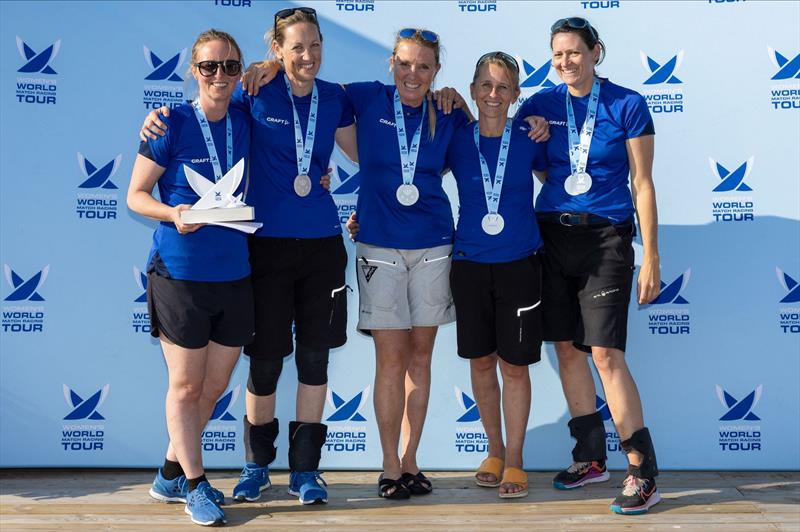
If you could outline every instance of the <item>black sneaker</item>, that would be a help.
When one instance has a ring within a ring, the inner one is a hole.
[[[632,475],[628,475],[623,483],[623,489],[620,495],[617,496],[610,507],[611,511],[618,514],[633,515],[642,514],[647,512],[649,508],[661,501],[654,478],[642,478]]]
[[[553,480],[553,484],[555,488],[563,490],[569,490],[578,488],[587,484],[607,481],[610,477],[604,461],[594,461],[590,462],[575,462],[566,469],[558,473]]]

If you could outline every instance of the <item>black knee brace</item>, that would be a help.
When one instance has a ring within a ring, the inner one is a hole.
[[[321,450],[326,438],[327,425],[320,423],[310,423],[291,421],[289,431],[289,465],[291,471],[301,472],[314,471],[318,470],[321,457]]]
[[[250,357],[250,364],[249,375],[247,385],[247,390],[254,395],[259,396],[266,396],[274,394],[277,388],[277,384],[283,367],[283,359],[263,359]]]
[[[295,353],[295,360],[297,368],[298,381],[303,384],[314,386],[324,385],[328,382],[327,367],[328,369],[329,349],[316,349],[298,344]]]
[[[634,450],[642,454],[643,458],[642,463],[637,467],[629,465],[628,469],[628,473],[641,478],[652,478],[658,475],[658,470],[656,458],[652,442],[648,428],[644,427],[633,433],[630,438],[621,442],[621,446],[627,454]]]
[[[275,459],[277,450],[274,443],[279,431],[279,421],[275,417],[272,422],[261,425],[252,425],[245,415],[243,419],[244,427],[244,439],[246,458],[247,463],[255,463],[260,467],[264,467],[270,464]]]
[[[589,462],[599,460],[607,460],[606,450],[605,429],[601,414],[598,412],[573,418],[568,423],[571,436],[576,439],[576,444],[572,452],[574,462]]]

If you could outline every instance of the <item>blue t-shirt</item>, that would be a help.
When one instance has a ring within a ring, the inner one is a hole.
[[[630,167],[626,146],[627,139],[654,134],[654,125],[644,98],[635,91],[619,86],[604,79],[600,86],[599,102],[594,134],[591,143],[586,170],[592,178],[592,187],[584,194],[572,196],[564,190],[564,182],[571,172],[568,150],[569,145],[565,99],[567,88],[565,84],[539,91],[523,103],[518,112],[519,117],[539,115],[547,119],[550,125],[550,138],[547,148],[549,163],[547,179],[537,199],[536,208],[537,212],[588,212],[619,222],[633,217],[634,209],[628,184]],[[582,97],[571,97],[576,121],[576,127],[580,131],[585,119],[589,95]]]
[[[341,86],[317,79],[319,101],[314,145],[308,174],[312,183],[311,192],[304,198],[294,192],[294,180],[298,173],[293,112],[283,74],[281,71],[273,80],[262,88],[257,96],[246,95],[239,84],[232,98],[232,105],[249,113],[252,118],[251,171],[249,202],[255,209],[256,219],[265,225],[254,234],[265,237],[318,238],[342,234],[337,208],[329,191],[319,184],[321,176],[327,173],[337,128],[349,126],[354,122],[352,110]],[[293,96],[305,142],[311,98],[311,93],[302,97]]]
[[[357,215],[360,226],[357,241],[377,246],[401,249],[421,249],[452,243],[453,231],[452,213],[448,198],[443,188],[441,173],[444,167],[446,149],[455,130],[469,120],[463,111],[457,109],[448,115],[436,110],[435,137],[430,138],[427,112],[424,118],[419,151],[413,183],[419,189],[419,200],[412,206],[402,206],[396,198],[396,190],[403,182],[393,103],[395,87],[375,81],[347,84],[346,92],[355,110],[361,182],[357,207]],[[422,118],[422,106],[416,108],[403,105],[404,118],[409,143]]]
[[[459,216],[453,251],[453,260],[466,260],[483,263],[498,263],[509,262],[529,256],[541,247],[542,243],[535,215],[533,202],[534,188],[532,170],[544,170],[547,166],[544,143],[534,143],[527,135],[531,128],[521,120],[513,123],[502,191],[498,210],[505,222],[504,228],[498,235],[490,236],[483,231],[481,223],[487,209],[481,169],[477,150],[474,141],[474,128],[478,127],[477,123],[464,125],[454,132],[447,154],[447,163],[457,181],[459,200]],[[494,182],[501,141],[501,137],[488,137],[480,136],[481,151],[486,161],[489,172]]]
[[[207,225],[193,232],[181,236],[172,222],[160,222],[153,235],[153,244],[147,260],[148,272],[157,269],[159,273],[174,279],[197,281],[231,281],[246,277],[250,272],[248,257],[247,235],[240,231],[213,225]],[[162,203],[172,206],[180,204],[194,204],[200,199],[186,180],[184,164],[209,180],[214,182],[214,175],[205,141],[191,105],[185,104],[171,110],[169,117],[162,117],[168,126],[165,136],[141,144],[138,152],[166,169],[158,181],[158,190]],[[240,112],[230,108],[233,138],[233,164],[248,156],[250,139],[249,117]],[[209,123],[223,174],[228,171],[226,152],[226,119]],[[236,193],[244,191],[245,181],[244,177]],[[161,260],[159,265],[156,254]]]

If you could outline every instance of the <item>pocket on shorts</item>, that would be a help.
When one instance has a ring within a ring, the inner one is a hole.
[[[334,332],[346,329],[347,309],[347,290],[350,288],[346,284],[336,289],[332,290],[331,295],[331,307],[329,317],[329,329]]]
[[[425,302],[432,306],[448,305],[452,303],[452,295],[450,285],[451,253],[450,249],[435,249],[428,253],[423,258],[424,267],[420,273],[425,276],[425,284],[426,288],[423,294],[423,298]]]
[[[406,286],[401,277],[402,273],[396,257],[379,248],[371,248],[360,245],[357,251],[357,273],[359,281],[360,299],[362,310],[372,307],[386,311],[396,310],[400,287],[405,292]]]

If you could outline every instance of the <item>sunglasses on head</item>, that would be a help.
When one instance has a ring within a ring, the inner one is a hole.
[[[504,52],[500,51],[496,51],[494,52],[490,52],[485,54],[480,57],[476,64],[476,68],[489,59],[499,59],[516,72],[519,72],[519,67],[518,63],[514,57]]]
[[[551,34],[553,34],[564,28],[577,29],[575,30],[587,29],[595,39],[598,39],[598,35],[596,31],[586,19],[579,17],[572,17],[568,18],[563,18],[556,21],[551,27]]]
[[[317,17],[315,9],[308,7],[297,7],[293,8],[289,8],[280,10],[274,14],[274,27],[276,28],[278,21],[282,19],[292,16],[297,10],[305,14],[311,16],[315,21]]]
[[[222,67],[222,72],[228,76],[238,76],[241,72],[242,63],[237,60],[228,59],[230,60],[216,61],[211,60],[194,63],[201,75],[205,77],[210,77],[215,75],[219,67]]]
[[[418,35],[425,41],[435,44],[439,42],[439,36],[435,32],[427,30],[414,28],[403,28],[398,33],[398,38],[411,38]]]

